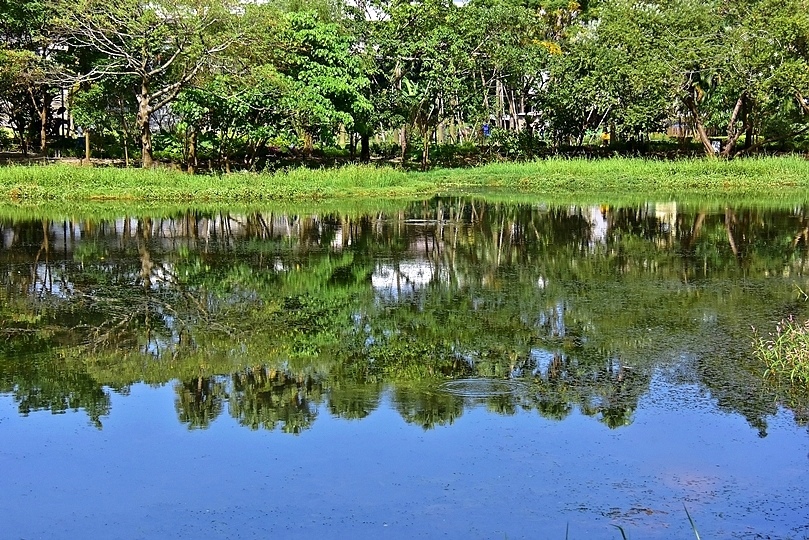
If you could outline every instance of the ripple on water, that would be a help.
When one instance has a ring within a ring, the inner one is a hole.
[[[440,388],[450,394],[463,397],[476,398],[482,398],[506,395],[510,395],[523,394],[529,392],[529,385],[521,381],[505,379],[473,378],[457,379],[443,383]]]

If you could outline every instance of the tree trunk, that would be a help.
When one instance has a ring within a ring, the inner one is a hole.
[[[700,211],[695,218],[689,235],[684,237],[682,241],[684,250],[688,252],[693,249],[703,226],[706,215],[706,212]]]
[[[33,87],[29,86],[27,89],[33,107],[37,112],[37,116],[40,122],[40,153],[44,155],[47,147],[47,126],[48,114],[50,110],[50,100],[47,92],[47,88],[42,88],[42,99],[41,104],[37,99]]]
[[[746,97],[744,105],[744,110],[745,142],[744,140],[743,150],[748,150],[752,146],[754,134],[752,116],[752,100]]]
[[[139,105],[137,119],[137,126],[140,136],[142,152],[142,168],[153,168],[155,164],[153,156],[150,122],[151,113],[150,106],[150,95],[148,81],[144,79],[141,86],[141,93],[139,97]]]
[[[360,143],[361,147],[360,154],[360,161],[367,164],[370,160],[370,135],[366,133],[362,133],[360,136]]]
[[[22,155],[27,157],[28,153],[28,147],[26,137],[22,128],[20,128],[18,132],[18,139]]]
[[[399,136],[399,141],[401,149],[401,163],[403,167],[406,162],[406,156],[408,144],[407,130],[407,126],[403,125],[400,131]]]
[[[265,144],[265,139],[261,139],[256,141],[249,144],[249,152],[247,165],[250,171],[255,172],[258,163],[259,151],[262,150]],[[194,142],[196,143],[196,139]]]
[[[91,153],[90,136],[90,132],[89,128],[84,131],[85,139],[85,155],[86,165],[89,166],[91,165]]]
[[[347,145],[347,136],[345,126],[341,124],[339,130],[339,141],[338,143],[339,147],[345,149]]]
[[[694,122],[695,128],[699,138],[702,143],[707,156],[714,156],[715,154],[713,147],[705,129],[698,111],[695,99],[694,98],[692,89],[690,94],[684,100],[687,107],[691,113]]]
[[[501,129],[505,128],[503,124],[504,108],[504,100],[502,84],[498,79],[495,84],[495,89],[497,101],[496,102],[496,109],[497,119],[496,126]]]
[[[194,175],[197,169],[197,144],[198,134],[196,127],[192,125],[189,125],[189,140],[187,164],[187,172],[192,175]]]
[[[733,155],[733,151],[737,142],[743,131],[743,129],[739,129],[736,124],[739,116],[743,110],[747,97],[746,90],[738,98],[730,119],[727,130],[727,138],[725,146],[722,150],[721,156],[728,159]]]
[[[800,107],[805,114],[809,115],[809,104],[802,94],[802,93],[798,91],[795,94],[796,99]]]
[[[126,118],[125,107],[123,101],[119,96],[118,102],[121,113],[121,123],[123,132],[122,135],[122,140],[124,152],[125,160],[125,167],[129,168],[130,164],[128,147],[129,135],[129,128],[128,123]]]
[[[49,100],[43,96],[42,108],[38,111],[41,124],[40,133],[40,153],[45,154],[47,147],[47,128],[48,112],[50,108]]]
[[[743,147],[744,150],[748,150],[752,146],[753,142],[754,135],[752,122],[748,121],[745,133],[745,141]],[[749,114],[748,117],[749,119]]]
[[[515,104],[516,99],[515,94],[512,88],[508,97],[510,115],[513,123],[512,130],[517,132],[521,132],[521,127],[519,123],[519,118],[517,114],[516,103]]]
[[[429,127],[422,130],[423,145],[422,160],[421,167],[424,172],[428,169],[429,162],[429,158],[430,138]]]
[[[736,218],[734,213],[728,208],[726,208],[725,219],[725,225],[729,244],[733,253],[735,257],[739,258],[739,250],[735,239],[732,230],[732,225],[736,222]]]

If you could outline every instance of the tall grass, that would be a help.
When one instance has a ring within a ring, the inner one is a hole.
[[[790,317],[777,323],[774,332],[770,332],[765,336],[755,336],[753,344],[754,355],[766,366],[765,376],[780,379],[787,379],[794,384],[809,385],[809,320],[801,323]]]
[[[809,160],[796,156],[725,160],[713,159],[689,159],[670,161],[618,157],[598,160],[553,158],[526,163],[497,163],[470,169],[440,169],[424,173],[406,172],[390,167],[350,165],[332,169],[294,169],[270,173],[239,173],[191,176],[179,171],[167,169],[152,170],[78,167],[65,165],[13,166],[0,168],[0,200],[19,201],[89,201],[94,200],[227,202],[313,200],[350,198],[392,198],[422,196],[463,191],[506,190],[518,193],[564,196],[620,196],[644,194],[672,198],[690,194],[715,197],[764,196],[772,199],[806,197],[809,186]]]

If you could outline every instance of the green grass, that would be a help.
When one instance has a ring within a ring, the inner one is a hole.
[[[809,320],[801,323],[790,317],[777,323],[774,332],[770,332],[767,336],[756,336],[753,343],[754,354],[766,367],[765,376],[781,380],[788,380],[793,384],[809,386]]]
[[[555,158],[525,163],[497,163],[469,169],[439,169],[423,173],[402,171],[395,168],[353,165],[332,169],[295,169],[272,173],[240,173],[192,176],[170,169],[142,170],[138,169],[86,168],[65,165],[15,166],[0,168],[0,201],[19,202],[67,201],[192,202],[196,203],[326,200],[352,198],[388,199],[462,193],[508,192],[512,194],[541,195],[559,200],[574,199],[639,198],[653,196],[657,199],[694,196],[736,200],[740,197],[785,200],[809,196],[809,160],[799,156],[784,156],[727,161],[707,158],[664,161],[635,158],[613,158],[597,160]]]
[[[447,171],[443,179],[445,186],[471,187],[475,186],[515,188],[535,193],[578,193],[584,191],[619,194],[638,192],[675,194],[684,192],[716,195],[731,193],[763,193],[774,189],[786,191],[803,190],[809,188],[809,160],[799,156],[741,159],[730,161],[704,158],[667,161],[619,157],[597,160],[575,159],[549,159],[525,163],[493,164],[474,169]],[[435,171],[426,175],[440,176],[443,172]]]
[[[150,170],[106,168],[86,168],[63,165],[42,166],[13,166],[0,169],[0,199],[19,201],[101,201],[106,200],[129,201],[188,201],[203,202],[226,201],[231,202],[273,200],[295,200],[337,198],[349,196],[399,196],[429,193],[432,187],[429,183],[393,169],[366,167],[346,167],[328,170],[295,169],[276,173],[236,173],[219,176],[209,175],[190,176],[180,171],[165,169]]]

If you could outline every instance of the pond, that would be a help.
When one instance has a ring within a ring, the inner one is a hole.
[[[809,536],[809,402],[804,392],[768,382],[750,351],[755,332],[766,335],[783,317],[807,318],[809,203],[772,208],[671,201],[633,205],[567,206],[501,202],[466,196],[407,202],[383,201],[364,209],[189,210],[107,218],[23,215],[0,217],[0,409],[3,537],[14,538],[621,538],[621,529],[633,538],[694,538],[690,517],[702,538],[803,538]]]

